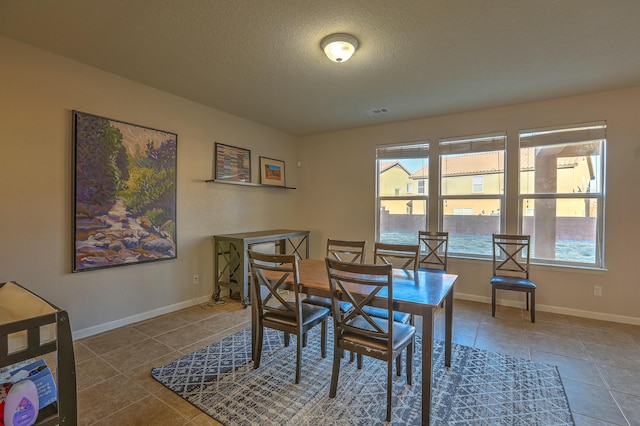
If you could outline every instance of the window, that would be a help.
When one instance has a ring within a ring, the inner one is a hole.
[[[520,133],[520,180],[519,184],[520,228],[522,233],[531,235],[532,245],[531,259],[543,263],[604,267],[603,245],[604,179],[605,133],[606,123],[593,123],[574,127],[524,131]]]
[[[418,244],[418,231],[427,229],[428,211],[428,170],[429,146],[427,141],[409,144],[376,147],[377,182],[376,199],[378,209],[376,237],[378,241],[392,243]],[[414,182],[418,182],[418,194],[410,194]],[[398,188],[406,188],[408,192],[402,193]]]
[[[506,136],[502,134],[494,135],[441,140],[439,145],[440,151],[440,209],[442,229],[449,232],[449,254],[475,257],[488,257],[492,255],[492,234],[503,231],[503,218],[501,213],[504,209],[505,167],[505,146]]]
[[[472,193],[482,193],[483,191],[483,176],[473,176],[472,179]]]

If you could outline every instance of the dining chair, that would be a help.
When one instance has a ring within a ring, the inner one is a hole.
[[[374,246],[374,263],[384,263],[391,264],[398,268],[417,271],[419,266],[420,245],[400,244],[395,244],[376,242]]]
[[[530,235],[523,235],[493,234],[493,277],[489,280],[492,287],[492,316],[495,316],[496,304],[496,290],[506,290],[526,292],[526,309],[529,310],[529,295],[531,295],[531,308],[530,310],[531,322],[535,322],[535,296],[536,284],[529,279],[530,253]]]
[[[394,260],[399,260],[400,269],[408,269],[417,272],[419,261],[420,245],[392,244],[376,242],[374,248],[374,263],[390,264],[393,265]],[[380,318],[387,319],[388,313],[386,309],[370,306],[364,308],[369,315]],[[394,312],[394,321],[413,324],[413,315],[403,312]]]
[[[401,360],[402,353],[406,348],[406,383],[411,386],[413,346],[416,330],[414,326],[371,316],[364,310],[383,289],[387,291],[386,302],[387,318],[393,318],[393,269],[391,264],[356,264],[325,258],[332,300],[334,331],[334,353],[329,398],[336,397],[341,361],[340,352],[346,350],[357,353],[359,357],[368,356],[387,362],[387,400],[386,421],[390,421],[391,410],[393,368],[394,360]],[[354,309],[346,315],[340,315],[338,303],[342,297],[350,301]]]
[[[419,264],[419,268],[432,272],[446,273],[447,269],[449,233],[440,231],[419,231],[418,236],[420,247]]]
[[[254,317],[255,335],[253,359],[255,369],[259,368],[261,357],[264,327],[271,328],[284,332],[285,347],[289,345],[290,334],[296,335],[297,339],[296,367],[295,384],[299,383],[301,370],[302,347],[303,338],[309,330],[318,324],[321,324],[321,357],[326,358],[327,320],[330,312],[328,308],[301,303],[297,256],[293,255],[279,254],[268,254],[248,251],[250,268],[253,283],[252,306]],[[292,288],[294,297],[288,296],[284,291]],[[285,284],[288,281],[294,285]]]
[[[365,257],[365,251],[366,241],[358,240],[340,240],[328,239],[326,249],[326,257],[352,263],[364,263]],[[329,298],[311,295],[302,301],[306,303],[324,307],[331,309],[332,300]],[[339,302],[340,310],[343,314],[351,310],[353,306],[348,302]]]

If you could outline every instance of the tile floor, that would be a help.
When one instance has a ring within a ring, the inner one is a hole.
[[[531,324],[526,311],[499,306],[496,317],[492,319],[489,304],[455,300],[454,305],[454,342],[559,366],[576,425],[640,425],[640,326],[635,326],[542,312],[537,312],[537,323]],[[151,368],[162,365],[249,326],[250,309],[243,309],[238,302],[230,301],[226,305],[197,306],[110,331],[75,342],[78,396],[78,425],[219,425],[215,421],[155,381],[150,375]],[[441,312],[437,316],[437,337],[442,338],[444,329]]]

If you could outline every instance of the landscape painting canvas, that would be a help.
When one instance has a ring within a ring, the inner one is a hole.
[[[177,257],[176,236],[176,190],[177,134],[102,117],[73,110],[74,162],[74,272],[172,259]]]

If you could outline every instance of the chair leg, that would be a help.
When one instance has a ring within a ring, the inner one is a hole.
[[[403,357],[400,356],[396,357],[396,374],[398,377],[401,376],[402,368],[402,358]]]
[[[363,355],[358,353],[357,356],[357,368],[358,370],[362,369],[363,361]]]
[[[285,332],[284,335],[284,346],[287,347],[289,346],[290,342],[290,334]]]
[[[253,360],[254,362],[253,366],[256,370],[260,365],[262,349],[263,339],[263,327],[258,324],[256,332],[256,339]]]
[[[534,289],[531,293],[531,322],[534,323],[535,323],[535,291]]]
[[[412,384],[412,371],[413,349],[413,343],[411,343],[407,346],[406,351],[407,351],[406,356],[407,357],[406,362],[406,367],[407,383],[410,387]]]
[[[297,335],[297,343],[296,352],[297,350],[296,359],[296,371],[295,384],[299,384],[300,380],[301,370],[302,346],[302,344],[303,336],[301,333]]]
[[[526,296],[526,310],[529,311],[529,292],[525,292]]]
[[[307,333],[306,331],[303,335],[302,346],[305,347],[307,346]]]
[[[392,386],[393,373],[392,372],[393,367],[393,362],[388,362],[387,383],[387,399],[386,422],[390,422],[391,418]]]
[[[341,358],[340,353],[344,351],[342,348],[338,349],[337,344],[335,350],[334,350],[332,371],[330,387],[329,398],[334,398],[336,394],[340,367]]]
[[[492,316],[495,317],[496,303],[496,290],[495,286],[492,286]]]
[[[321,358],[326,358],[327,335],[327,323],[326,318],[321,324]]]

